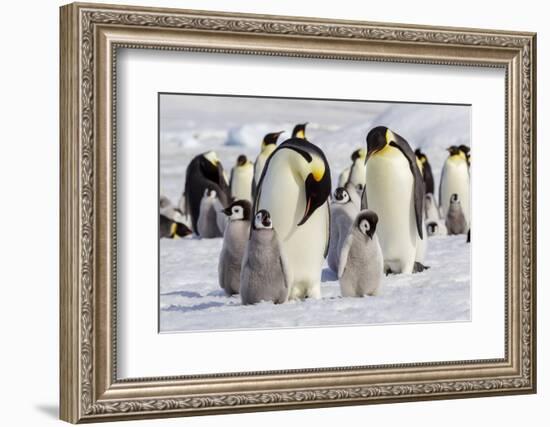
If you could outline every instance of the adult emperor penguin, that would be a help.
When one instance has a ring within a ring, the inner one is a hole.
[[[256,213],[253,221],[249,240],[246,246],[242,264],[240,279],[240,292],[242,303],[246,305],[258,303],[262,301],[270,301],[277,304],[286,302],[288,295],[288,287],[291,282],[290,272],[288,268],[288,261],[281,246],[277,233],[274,229],[269,212],[265,210],[261,210]]]
[[[457,194],[460,201],[464,216],[466,220],[466,230],[469,226],[470,222],[470,176],[468,163],[466,154],[457,146],[452,146],[447,149],[449,153],[442,170],[439,192],[439,198],[441,217],[446,219],[449,208],[452,194]]]
[[[425,153],[423,153],[419,148],[415,150],[415,154],[420,163],[419,167],[420,166],[423,177],[425,188],[425,194],[434,194],[434,180],[431,166]]]
[[[356,189],[359,186],[364,187],[366,182],[366,149],[358,149],[353,152],[351,156],[352,163],[348,179],[346,183],[351,183]]]
[[[414,153],[406,140],[386,127],[379,126],[372,129],[367,136],[367,166],[366,191],[368,208],[378,213],[379,220],[377,230],[384,258],[384,266],[386,273],[409,273],[422,271],[426,268],[422,263],[422,259],[425,248],[426,237],[424,231],[423,211],[424,193],[424,182],[416,161]]]
[[[220,287],[225,290],[227,295],[239,294],[240,282],[241,266],[250,231],[250,222],[252,206],[250,202],[246,200],[238,200],[231,203],[232,204],[222,211],[228,218],[229,222],[225,230],[223,244],[219,259],[218,270]]]
[[[230,181],[231,197],[236,200],[245,200],[252,201],[252,184],[254,173],[254,165],[248,160],[246,156],[242,154],[238,156],[236,164],[231,170]]]
[[[224,175],[223,167],[214,151],[209,151],[194,157],[188,166],[186,172],[185,193],[185,205],[186,211],[191,217],[191,223],[193,231],[197,234],[197,222],[199,217],[200,203],[206,189],[211,189],[215,191],[223,206],[227,206],[230,198],[230,190]]]
[[[176,221],[161,213],[159,216],[159,234],[160,238],[175,238],[184,237],[193,233],[185,224]]]
[[[306,140],[306,136],[305,132],[308,121],[304,123],[295,125],[295,126],[292,133],[292,138],[297,138],[302,140]]]
[[[266,161],[276,148],[277,141],[279,137],[284,131],[278,131],[280,132],[269,133],[264,136],[261,146],[261,151],[257,157],[254,164],[254,176],[252,186],[252,194],[255,198],[256,189],[259,183]]]
[[[328,200],[331,190],[331,177],[329,165],[322,150],[306,140],[291,138],[281,144],[269,158],[262,174],[254,207],[254,212],[264,209],[270,212],[274,227],[281,241],[281,245],[289,260],[289,269],[293,279],[289,289],[289,299],[295,299],[308,297],[320,298],[320,283],[323,261],[327,254],[329,242],[330,214]]]
[[[370,210],[363,210],[358,214],[353,223],[342,247],[339,263],[338,275],[342,296],[347,297],[362,297],[368,295],[376,295],[379,289],[382,279],[384,264],[382,252],[379,243],[377,235],[375,233],[378,221],[378,217],[376,213]]]

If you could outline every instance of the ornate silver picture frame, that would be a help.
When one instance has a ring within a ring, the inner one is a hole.
[[[61,7],[60,71],[61,200],[60,205],[60,418],[71,423],[273,410],[529,393],[536,392],[536,34],[530,33],[346,21],[76,3]],[[117,184],[117,83],[116,64],[119,49],[154,50],[307,58],[314,59],[500,68],[506,73],[502,96],[505,100],[504,176],[505,202],[502,255],[504,259],[503,358],[353,366],[313,367],[296,369],[121,379],[117,374],[117,272]]]

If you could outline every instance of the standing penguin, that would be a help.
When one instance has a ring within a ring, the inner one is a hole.
[[[445,222],[449,235],[464,234],[468,231],[466,220],[462,209],[461,202],[457,194],[453,194],[450,199],[450,202]]]
[[[350,183],[356,188],[359,186],[364,187],[366,183],[366,149],[358,149],[353,152],[351,158],[352,162],[348,179],[346,183]]]
[[[278,131],[280,132],[270,133],[266,134],[262,142],[260,155],[259,153],[254,164],[254,176],[252,186],[252,194],[255,198],[256,190],[258,185],[266,162],[269,157],[273,152],[276,148],[277,141],[279,137],[284,131]]]
[[[425,194],[434,194],[434,180],[431,166],[426,155],[422,152],[420,148],[415,150],[415,154],[420,163],[420,167],[423,177],[425,188]]]
[[[458,146],[452,146],[447,149],[449,154],[444,164],[441,175],[441,179],[439,191],[439,196],[440,210],[442,218],[446,218],[449,208],[452,194],[457,194],[460,201],[465,219],[468,227],[470,220],[470,179],[469,168],[466,155]]]
[[[197,224],[199,216],[200,204],[206,189],[210,189],[215,190],[223,206],[228,205],[230,194],[230,190],[224,175],[223,167],[214,151],[208,151],[193,158],[186,170],[185,195],[185,207],[188,213],[191,217],[191,224],[194,232],[198,233]]]
[[[306,123],[294,125],[295,126],[292,133],[292,138],[303,139],[301,140],[306,140],[306,136],[305,132],[308,122],[304,122]]]
[[[418,167],[414,153],[406,140],[386,127],[379,126],[372,129],[367,136],[367,176],[365,189],[368,196],[367,200],[369,209],[374,210],[379,215],[378,234],[380,243],[384,257],[384,267],[387,273],[409,273],[422,271],[426,268],[420,261],[425,251],[425,239],[423,215],[424,185],[422,175]]]
[[[252,184],[254,173],[254,165],[248,160],[246,156],[242,154],[238,156],[236,164],[231,170],[230,181],[231,197],[235,200],[245,200],[252,201]]]
[[[330,228],[330,240],[327,261],[330,269],[337,273],[340,254],[342,246],[348,234],[350,228],[356,216],[359,211],[359,207],[353,202],[347,189],[343,187],[339,187],[334,192],[333,200],[330,206],[331,215]]]
[[[197,223],[197,230],[199,235],[203,238],[209,238],[222,237],[223,231],[219,228],[217,220],[219,207],[216,202],[217,194],[215,190],[210,189],[206,189],[201,200],[200,204],[199,217]]]
[[[254,207],[254,212],[264,209],[270,212],[274,227],[281,241],[282,248],[288,257],[290,273],[293,279],[289,287],[289,298],[294,299],[309,297],[320,298],[320,285],[322,266],[328,251],[330,223],[330,213],[328,199],[331,192],[331,176],[328,162],[322,150],[307,140],[291,138],[280,145],[269,158],[260,181]]]
[[[440,219],[439,212],[438,208],[436,204],[435,199],[432,193],[426,193],[424,201],[424,219],[427,221],[436,221]]]
[[[340,256],[338,274],[342,296],[347,297],[362,297],[366,295],[374,295],[378,292],[382,278],[384,264],[382,252],[378,239],[375,233],[378,221],[378,217],[375,212],[368,210],[364,210],[359,213],[355,219],[343,246]]]
[[[240,277],[240,291],[242,304],[253,304],[263,301],[271,301],[277,304],[286,302],[288,294],[288,288],[291,281],[287,260],[282,250],[277,234],[273,228],[273,224],[269,212],[265,210],[261,210],[256,213],[253,222],[249,240],[246,246]]]
[[[224,239],[218,265],[219,283],[221,288],[224,289],[227,295],[239,294],[240,282],[241,266],[250,231],[250,222],[252,206],[250,202],[246,200],[237,200],[223,210],[229,221],[224,234]]]

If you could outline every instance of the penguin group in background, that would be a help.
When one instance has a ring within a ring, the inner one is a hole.
[[[217,202],[217,193],[215,190],[206,188],[200,203],[199,216],[197,223],[197,231],[199,236],[203,238],[210,238],[221,237],[223,233],[218,224],[218,213],[220,205]]]
[[[375,233],[378,220],[376,213],[370,210],[363,210],[358,214],[353,223],[342,247],[339,263],[338,275],[342,296],[347,297],[362,297],[368,295],[376,295],[381,285],[384,266],[384,262],[381,248],[376,234]]]
[[[410,146],[406,140],[386,127],[379,126],[372,129],[367,136],[367,170],[366,187],[368,207],[379,215],[378,232],[380,244],[384,258],[384,266],[386,273],[409,273],[422,271],[427,267],[422,264],[426,246],[426,238],[423,207],[425,190],[422,175],[416,161],[416,157]]]
[[[242,303],[246,305],[258,303],[262,301],[270,301],[277,304],[287,301],[289,287],[291,283],[290,271],[288,267],[288,262],[283,252],[277,233],[274,229],[270,214],[267,210],[261,209],[255,214],[249,240],[246,247],[242,265],[240,280],[240,292]]]
[[[446,218],[445,222],[447,229],[449,235],[463,234],[467,233],[468,229],[467,224],[465,217],[458,194],[455,193],[451,196]]]
[[[238,200],[231,203],[223,212],[228,218],[228,224],[225,230],[223,244],[220,255],[218,267],[219,283],[221,288],[224,289],[227,295],[239,294],[240,284],[241,266],[243,259],[245,249],[249,236],[252,205],[248,200]]]
[[[258,185],[266,162],[269,157],[273,152],[276,148],[277,141],[279,137],[284,131],[278,131],[280,132],[269,133],[264,136],[261,146],[261,150],[255,161],[254,166],[254,175],[252,187],[252,194],[255,198],[256,190]]]
[[[425,187],[425,194],[434,194],[434,180],[431,166],[426,155],[419,148],[415,150],[415,155],[419,162],[419,166],[422,173]]]
[[[230,188],[231,198],[235,200],[245,200],[252,201],[252,184],[254,176],[254,165],[248,160],[246,156],[242,154],[238,156],[235,166],[232,168],[230,178]]]
[[[447,149],[449,153],[442,170],[439,192],[439,198],[441,217],[446,218],[450,206],[452,195],[456,193],[460,201],[464,216],[467,224],[466,229],[468,228],[470,219],[470,177],[468,161],[465,153],[457,146],[452,146]]]
[[[292,132],[292,138],[303,139],[301,140],[306,140],[306,132],[305,134],[306,129],[307,123],[308,122],[300,124],[295,125],[295,126]]]
[[[331,215],[330,228],[330,239],[327,260],[329,268],[337,274],[338,271],[339,260],[342,246],[348,234],[350,228],[356,216],[359,211],[359,207],[352,200],[350,193],[356,192],[349,183],[348,186],[349,190],[343,187],[339,187],[334,191],[333,200],[330,206]]]
[[[230,190],[226,180],[222,165],[214,151],[208,151],[193,158],[187,168],[184,195],[185,193],[185,205],[186,211],[191,217],[191,223],[193,231],[200,235],[197,226],[201,202],[206,190],[210,189],[215,191],[222,205],[226,207],[230,198]]]
[[[192,231],[184,224],[180,222],[175,221],[172,219],[161,213],[159,221],[159,234],[160,238],[174,238],[185,237],[192,234]]]
[[[280,144],[267,161],[259,183],[253,211],[267,210],[270,214],[272,222],[281,242],[281,247],[288,257],[290,274],[292,278],[289,288],[289,299],[320,298],[320,282],[323,263],[328,251],[330,231],[330,211],[328,201],[331,191],[331,176],[329,164],[322,150],[305,139],[291,138]]]

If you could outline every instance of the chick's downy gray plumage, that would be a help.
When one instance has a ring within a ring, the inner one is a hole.
[[[218,215],[216,208],[219,206],[217,200],[217,194],[215,190],[206,189],[200,203],[199,214],[197,224],[197,231],[201,238],[210,238],[221,237],[223,234],[218,225]]]
[[[285,258],[282,252],[277,235],[272,225],[269,213],[265,210],[261,210],[255,215],[249,240],[245,250],[240,279],[241,284],[240,289],[242,304],[253,304],[263,301],[270,301],[276,304],[286,302],[288,295],[288,288],[290,281],[289,272]]]
[[[337,273],[340,254],[342,246],[347,236],[354,219],[359,210],[352,195],[355,189],[340,187],[335,190],[330,208],[331,210],[330,237],[329,248],[327,259],[328,265],[330,269]]]
[[[467,222],[458,196],[456,193],[451,196],[450,201],[449,207],[445,223],[449,235],[465,234],[468,231],[467,226]]]
[[[251,203],[246,200],[237,200],[223,210],[229,221],[225,230],[223,244],[219,259],[218,270],[220,287],[225,290],[226,294],[231,295],[239,293],[240,283],[241,266],[250,231],[250,227]]]
[[[356,217],[342,248],[339,264],[339,269],[338,274],[342,296],[347,297],[362,297],[366,295],[376,295],[380,287],[383,271],[383,255],[377,237],[375,233],[378,220],[378,216],[373,211],[367,210],[362,210]]]

